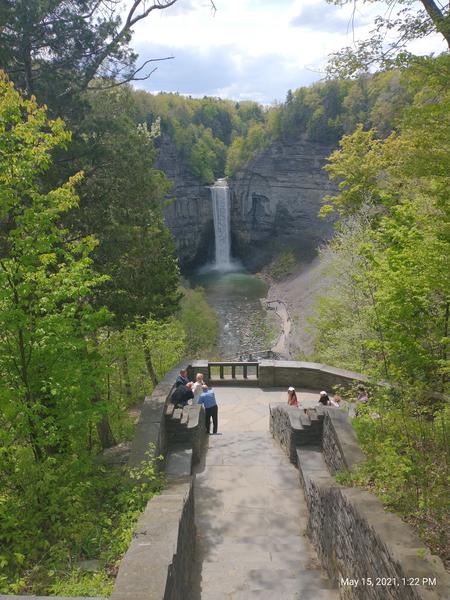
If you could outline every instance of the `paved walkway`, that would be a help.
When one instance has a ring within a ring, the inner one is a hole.
[[[337,590],[330,590],[330,583],[319,566],[316,554],[304,533],[307,523],[307,511],[297,471],[271,437],[269,430],[269,403],[286,401],[286,391],[264,391],[257,388],[230,388],[215,389],[219,407],[219,435],[211,436],[204,464],[198,468],[195,485],[199,587],[194,596],[203,600],[240,600],[257,598],[263,600],[334,600],[338,598]],[[297,394],[303,407],[317,404],[318,392]]]

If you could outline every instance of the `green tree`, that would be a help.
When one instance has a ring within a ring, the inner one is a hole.
[[[136,77],[145,78],[145,67],[150,61],[136,67],[137,54],[129,47],[133,27],[140,21],[145,19],[155,10],[165,9],[175,4],[178,0],[160,0],[153,2],[136,0],[121,15],[121,3],[104,0],[81,0],[74,2],[67,0],[5,0],[0,11],[0,41],[2,64],[22,92],[27,96],[36,95],[40,102],[47,102],[54,113],[67,116],[76,106],[79,100],[79,93],[87,88],[95,77],[107,78],[112,85],[132,80]]]
[[[93,236],[71,240],[67,230],[60,226],[62,215],[78,205],[73,188],[81,176],[74,177],[63,186],[46,192],[41,188],[40,179],[50,166],[51,152],[56,146],[67,143],[70,137],[60,120],[50,121],[34,100],[23,100],[3,75],[0,81],[1,140],[0,179],[2,194],[1,210],[0,313],[2,333],[0,344],[1,392],[2,412],[8,416],[8,427],[1,430],[11,443],[26,443],[32,450],[35,460],[43,460],[47,454],[55,452],[84,451],[89,426],[100,418],[103,407],[92,403],[95,377],[98,373],[97,356],[88,350],[87,339],[105,320],[105,312],[94,309],[90,301],[102,278],[93,274],[91,254],[96,244]]]
[[[341,333],[354,322],[351,307],[360,304],[363,324],[362,336],[367,369],[397,381],[421,382],[435,389],[445,389],[448,376],[449,271],[445,264],[448,253],[448,199],[449,179],[447,166],[449,161],[448,139],[450,129],[448,79],[448,57],[441,57],[432,61],[422,61],[416,69],[407,71],[403,79],[405,84],[417,90],[412,106],[405,109],[398,130],[383,140],[375,139],[374,130],[364,132],[360,126],[353,135],[344,137],[339,150],[331,155],[328,169],[332,177],[340,180],[340,194],[328,199],[341,215],[341,227],[348,232],[345,220],[352,214],[350,223],[363,220],[365,224],[357,240],[340,234],[332,244],[338,258],[350,254],[353,264],[347,264],[348,275],[354,282],[347,292],[341,284],[346,279],[339,277],[338,287],[332,294],[337,304],[332,320],[329,309],[322,330],[328,331],[329,340],[335,333],[336,344],[344,344]],[[337,300],[341,286],[342,301]],[[381,364],[384,372],[377,370]]]
[[[407,50],[408,43],[414,40],[424,38],[434,31],[440,34],[450,48],[450,16],[449,7],[433,0],[401,0],[395,4],[387,0],[375,0],[375,2],[386,7],[384,14],[376,16],[375,25],[368,38],[361,40],[357,40],[353,46],[344,48],[332,56],[327,69],[330,75],[334,77],[354,77],[367,72],[375,65],[382,68],[391,67],[394,62],[403,63],[410,60],[411,56]],[[342,5],[350,4],[358,5],[352,0],[326,0],[331,4]],[[358,4],[375,3],[371,0],[363,0]]]

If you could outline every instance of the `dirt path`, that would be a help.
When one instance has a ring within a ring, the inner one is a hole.
[[[278,352],[287,358],[307,358],[313,350],[314,334],[314,328],[308,320],[315,314],[315,306],[319,295],[325,293],[328,282],[325,276],[323,267],[317,258],[299,273],[281,282],[276,282],[271,285],[267,295],[266,304],[272,307],[276,302],[277,312],[280,319],[280,334],[275,346],[271,350]]]

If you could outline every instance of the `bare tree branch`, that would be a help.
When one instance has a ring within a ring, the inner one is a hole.
[[[97,56],[93,62],[88,68],[84,79],[82,87],[86,88],[97,72],[99,68],[104,61],[110,54],[114,48],[130,31],[135,24],[144,19],[154,10],[163,10],[175,4],[179,0],[157,0],[146,8],[146,0],[134,0],[124,24],[111,41]],[[142,12],[137,12],[142,6]]]
[[[86,88],[90,91],[101,91],[121,86],[132,81],[141,81],[146,80],[158,69],[155,66],[149,73],[145,75],[140,77],[135,76],[144,69],[149,63],[161,61],[170,60],[176,57],[172,56],[154,59],[148,59],[138,68],[125,79],[114,83],[107,86],[89,86]]]

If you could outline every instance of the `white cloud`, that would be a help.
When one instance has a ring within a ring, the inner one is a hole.
[[[172,7],[163,11],[155,11],[149,19],[137,25],[133,41],[141,60],[173,54],[176,58],[160,64],[150,80],[138,85],[147,89],[173,91],[195,95],[221,95],[235,99],[252,98],[266,103],[284,99],[287,89],[306,85],[323,77],[321,72],[329,54],[351,44],[354,37],[365,35],[372,26],[374,11],[380,11],[378,6],[370,6],[365,16],[358,13],[352,23],[352,6],[338,7],[329,5],[323,0],[218,0],[213,0],[218,10],[212,12],[210,0],[180,0]]]

